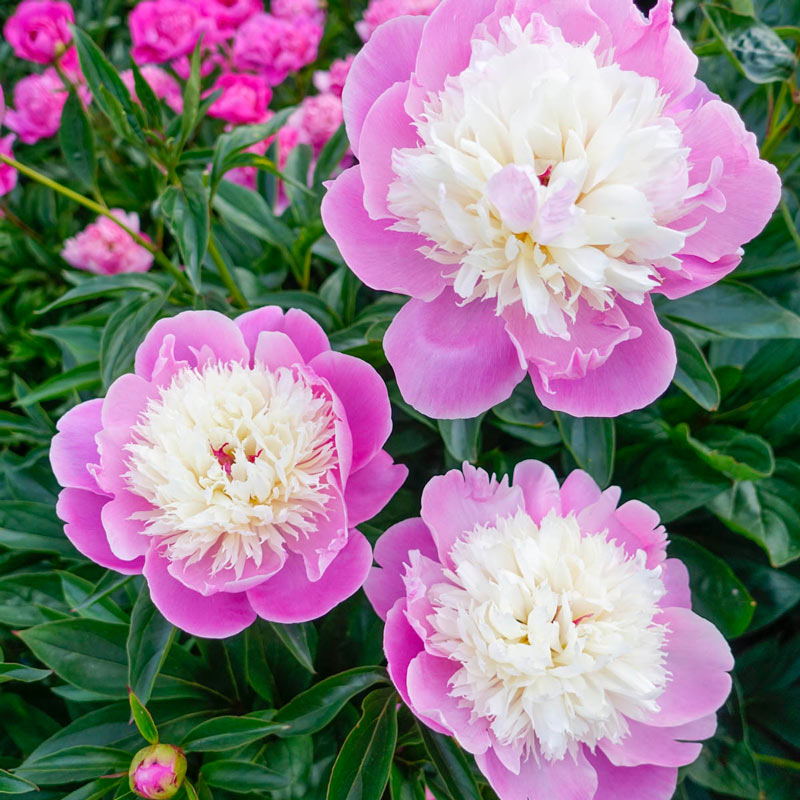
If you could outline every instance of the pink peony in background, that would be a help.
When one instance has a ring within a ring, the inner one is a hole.
[[[268,107],[272,97],[272,90],[264,76],[242,73],[227,73],[220,76],[209,91],[222,90],[222,95],[209,107],[208,114],[235,124],[254,124],[266,121],[269,115]]]
[[[440,418],[471,418],[505,399],[527,372],[543,405],[577,416],[613,416],[646,406],[668,388],[676,366],[675,344],[654,313],[651,292],[677,298],[706,287],[732,271],[741,260],[741,246],[761,232],[780,199],[780,181],[775,167],[759,159],[756,140],[736,113],[695,78],[697,59],[672,24],[671,2],[661,0],[646,19],[633,5],[609,0],[554,3],[544,0],[443,0],[429,17],[401,17],[381,25],[355,59],[343,93],[345,123],[358,164],[331,185],[322,207],[324,222],[350,267],[370,287],[412,296],[385,333],[384,346],[405,400],[427,415]]]
[[[181,114],[183,106],[182,89],[177,80],[164,70],[154,65],[143,65],[140,69],[141,75],[151,88],[157,97],[161,98],[175,113]],[[126,70],[120,75],[132,98],[138,102],[135,90],[135,80],[132,70]]]
[[[66,240],[60,256],[75,268],[103,275],[148,271],[152,265],[153,256],[149,251],[135,242],[129,234],[107,217],[102,216],[75,236]],[[123,209],[112,209],[111,213],[131,230],[149,241],[147,235],[140,232],[139,219],[137,212],[126,213]]]
[[[310,145],[313,149],[317,157],[324,146],[340,126],[343,120],[342,103],[341,98],[331,92],[306,97],[289,120],[289,124],[297,129],[299,142]]]
[[[363,15],[363,19],[356,23],[356,30],[364,42],[368,40],[377,27],[386,22],[401,16],[412,15],[429,15],[441,0],[371,0]]]
[[[394,525],[376,542],[374,567],[364,588],[378,614],[385,620],[384,646],[390,675],[406,703],[421,721],[438,732],[453,736],[475,759],[501,800],[618,800],[623,797],[671,800],[680,766],[693,762],[702,748],[698,742],[714,734],[717,711],[730,692],[733,660],[725,639],[712,624],[692,612],[687,569],[680,560],[666,557],[667,537],[654,510],[635,500],[618,506],[620,491],[616,486],[603,491],[582,470],[571,473],[561,487],[550,468],[537,460],[518,463],[511,482],[499,481],[468,465],[430,480],[422,493],[421,516]]]
[[[303,622],[324,614],[361,586],[373,561],[369,542],[353,527],[375,515],[396,492],[408,472],[381,449],[392,428],[388,391],[376,371],[364,361],[332,351],[323,330],[305,312],[268,307],[240,315],[235,321],[213,311],[188,311],[156,323],[137,351],[134,372],[115,380],[104,398],[81,403],[61,418],[51,449],[51,464],[62,489],[57,508],[67,536],[82,553],[103,566],[128,574],[144,573],[155,606],[175,625],[197,636],[226,637],[240,632],[259,616],[277,622]]]
[[[351,55],[344,59],[339,59],[335,60],[327,71],[318,71],[314,73],[313,81],[315,86],[319,92],[324,93],[329,92],[341,98],[346,79],[355,56]]]
[[[264,9],[264,3],[260,0],[187,0],[202,16],[211,18],[221,33],[229,34],[249,18]]]
[[[74,13],[70,3],[59,0],[23,0],[8,19],[3,30],[3,36],[13,49],[16,57],[43,64],[52,63],[67,47],[72,38],[67,24],[74,22]]]
[[[181,0],[143,0],[134,7],[128,18],[133,46],[130,54],[138,64],[161,63],[184,56],[192,51],[201,32],[213,35],[213,23],[201,15],[195,6]]]
[[[302,18],[310,19],[321,25],[324,24],[325,16],[325,12],[323,4],[320,0],[271,0],[270,5],[270,11],[274,16],[285,19]]]
[[[4,163],[0,162],[0,196],[8,194],[16,187],[18,179],[18,171],[13,167]],[[10,158],[14,158],[13,148],[13,144],[16,138],[15,134],[8,134],[0,139],[0,153]]]

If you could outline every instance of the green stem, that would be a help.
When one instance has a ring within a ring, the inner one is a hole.
[[[795,106],[787,115],[781,123],[776,125],[774,130],[767,138],[761,150],[761,155],[766,161],[770,158],[786,135],[789,133],[794,124],[796,119],[800,119],[800,106]]]
[[[800,771],[800,762],[795,761],[788,759],[755,752],[752,754],[757,761],[769,764],[780,768],[798,771]]]
[[[223,283],[229,292],[235,303],[242,309],[248,309],[249,305],[234,280],[226,264],[213,239],[209,236],[208,251],[218,271]]]
[[[195,294],[195,290],[186,276],[176,265],[172,263],[160,249],[127,226],[113,215],[109,209],[55,181],[43,174],[23,164],[15,159],[0,153],[0,161],[16,169],[21,173],[93,211],[98,215],[107,217],[128,234],[137,244],[150,252],[157,263],[170,273],[182,286]]]

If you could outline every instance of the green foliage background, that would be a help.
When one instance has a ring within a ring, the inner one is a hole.
[[[695,0],[675,0],[676,20],[701,57],[701,75],[718,94],[737,107],[784,178],[783,202],[765,232],[747,247],[743,263],[729,279],[688,298],[656,306],[677,341],[681,360],[672,389],[650,408],[613,420],[573,419],[544,409],[525,384],[509,400],[477,419],[436,423],[403,404],[381,351],[382,333],[405,299],[371,292],[348,271],[319,221],[321,187],[347,147],[341,130],[318,162],[311,191],[302,189],[311,153],[298,147],[284,170],[291,207],[276,217],[274,168],[262,161],[257,194],[223,180],[226,169],[252,161],[241,148],[265,137],[266,129],[222,134],[222,123],[204,118],[197,80],[189,82],[183,119],[154,103],[134,108],[113,75],[129,66],[126,18],[130,5],[114,0],[75,0],[95,100],[86,119],[76,103],[65,113],[61,137],[15,148],[18,159],[61,185],[137,213],[163,255],[149,274],[94,278],[69,269],[58,255],[64,240],[93,220],[93,213],[45,185],[24,178],[0,203],[0,456],[0,677],[0,794],[78,800],[125,795],[120,778],[101,777],[123,771],[144,740],[131,721],[127,685],[146,705],[163,741],[182,745],[189,754],[189,774],[202,800],[255,793],[278,800],[301,798],[422,800],[425,783],[443,800],[493,796],[468,759],[449,740],[419,729],[390,687],[382,664],[382,626],[361,592],[315,624],[280,626],[260,622],[240,636],[220,642],[194,639],[174,630],[153,608],[143,581],[103,570],[79,556],[64,536],[54,510],[57,488],[46,458],[56,419],[76,402],[98,395],[131,366],[134,350],[154,320],[190,307],[228,312],[268,304],[302,307],[323,325],[336,349],[364,358],[381,370],[390,387],[396,424],[387,449],[411,468],[409,480],[387,509],[362,529],[373,541],[394,521],[418,514],[420,489],[431,476],[467,460],[502,475],[524,458],[546,459],[562,476],[576,466],[655,507],[669,527],[672,551],[689,565],[695,609],[722,629],[737,654],[734,691],[720,716],[720,728],[696,763],[682,770],[677,799],[800,798],[800,364],[800,97],[796,54],[800,45],[799,0],[732,0],[701,10]],[[332,0],[319,61],[279,88],[273,107],[291,107],[310,91],[312,72],[360,46],[353,29],[364,3]],[[7,92],[30,68],[0,46],[0,82]],[[140,710],[142,730],[153,733]],[[0,17],[16,4],[3,2]]]

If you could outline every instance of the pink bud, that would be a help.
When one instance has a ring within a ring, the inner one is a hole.
[[[148,800],[168,800],[174,796],[181,787],[186,773],[187,763],[183,751],[177,747],[165,744],[159,744],[146,747],[139,751],[134,758],[129,769],[129,788],[137,795]]]

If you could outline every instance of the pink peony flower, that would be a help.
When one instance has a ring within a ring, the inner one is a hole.
[[[188,0],[188,2],[196,8],[200,14],[213,20],[218,29],[228,35],[253,15],[264,10],[263,0]]]
[[[192,51],[201,33],[207,34],[213,31],[213,23],[208,19],[203,19],[195,7],[184,0],[144,0],[134,7],[128,19],[133,46],[130,53],[137,64],[152,63],[160,63],[181,57]]]
[[[319,155],[320,151],[341,125],[343,118],[341,98],[331,93],[306,97],[290,118],[290,124],[298,130],[299,142],[311,145],[314,150],[315,155]]]
[[[187,770],[187,762],[183,750],[175,746],[164,744],[157,744],[143,748],[135,755],[129,770],[129,785],[132,792],[146,800],[168,800],[174,796],[182,786]]]
[[[72,267],[103,275],[148,271],[152,265],[153,257],[149,251],[134,241],[131,236],[107,217],[101,216],[77,235],[66,240],[61,255]],[[134,212],[127,213],[121,209],[111,209],[112,214],[130,229],[149,241],[149,237],[140,232],[139,216]]]
[[[3,36],[13,49],[16,56],[23,59],[44,64],[53,62],[67,47],[72,38],[67,24],[74,22],[74,13],[70,3],[53,0],[23,0],[6,23],[3,30]]]
[[[0,196],[8,194],[16,187],[18,179],[18,171],[13,167],[0,161]],[[10,158],[14,157],[12,146],[16,138],[14,134],[9,134],[4,137],[0,137],[0,153]]]
[[[323,32],[322,26],[314,20],[304,17],[281,19],[267,13],[260,13],[250,18],[236,33],[233,49],[233,61],[236,68],[242,70],[250,70],[262,73],[272,86],[280,84],[290,72],[295,72],[315,60]]]
[[[145,65],[140,68],[141,75],[151,88],[158,98],[162,98],[175,113],[180,114],[183,108],[182,90],[179,84],[169,73],[154,65]],[[138,102],[135,90],[135,82],[133,70],[125,70],[120,76],[131,94],[132,98]]]
[[[377,27],[386,22],[401,16],[412,15],[427,15],[431,13],[441,0],[371,0],[363,15],[363,19],[355,24],[356,30],[363,41],[367,41]]]
[[[712,624],[692,612],[687,568],[679,560],[666,557],[667,536],[654,510],[635,499],[618,507],[620,490],[614,487],[602,492],[586,473],[575,470],[560,487],[552,469],[539,461],[518,463],[510,485],[468,465],[431,480],[422,493],[421,516],[392,526],[377,542],[374,556],[380,567],[372,569],[364,589],[385,624],[384,645],[390,675],[409,708],[430,728],[453,737],[471,754],[501,800],[617,800],[624,797],[670,800],[680,766],[692,763],[717,725],[715,714],[730,692],[733,661],[727,642]]]
[[[68,94],[61,79],[55,69],[49,68],[41,74],[31,74],[21,79],[14,87],[14,108],[9,108],[5,116],[4,124],[19,135],[20,140],[27,144],[33,144],[41,139],[53,136],[58,133],[62,113]],[[88,93],[83,89],[84,100],[88,100]]]
[[[318,71],[314,73],[313,82],[318,91],[322,93],[332,93],[341,98],[346,79],[353,61],[355,55],[351,55],[344,59],[339,59],[333,62],[328,71]]]
[[[210,92],[221,89],[223,94],[209,107],[208,114],[235,124],[248,124],[265,122],[269,115],[268,105],[272,98],[272,91],[266,79],[260,75],[229,73],[220,76],[215,83]]]
[[[315,21],[317,24],[324,25],[325,17],[324,3],[319,0],[271,0],[270,6],[270,10],[273,15],[280,18],[289,19],[303,17]]]
[[[374,516],[399,488],[408,472],[381,449],[392,428],[387,389],[375,369],[359,359],[332,351],[321,327],[302,311],[267,307],[240,315],[234,322],[214,311],[188,311],[156,323],[136,353],[135,372],[116,379],[104,398],[78,404],[61,419],[49,453],[54,472],[63,488],[56,508],[69,538],[84,555],[103,566],[127,574],[144,573],[154,603],[171,623],[194,635],[214,638],[235,635],[259,617],[278,622],[301,622],[321,616],[361,587],[372,562],[371,547],[354,526]]]
[[[507,398],[527,371],[544,406],[578,416],[613,416],[648,405],[670,385],[676,361],[673,339],[659,324],[649,295],[653,290],[674,299],[710,285],[737,266],[743,245],[763,229],[780,197],[777,169],[759,158],[757,144],[736,113],[695,78],[697,59],[672,25],[670,0],[661,0],[647,19],[631,4],[602,0],[555,3],[544,0],[444,0],[428,18],[399,18],[382,25],[355,59],[343,96],[346,126],[359,164],[336,179],[323,202],[323,220],[351,268],[369,286],[412,296],[386,332],[384,347],[406,401],[430,417],[472,417]]]

